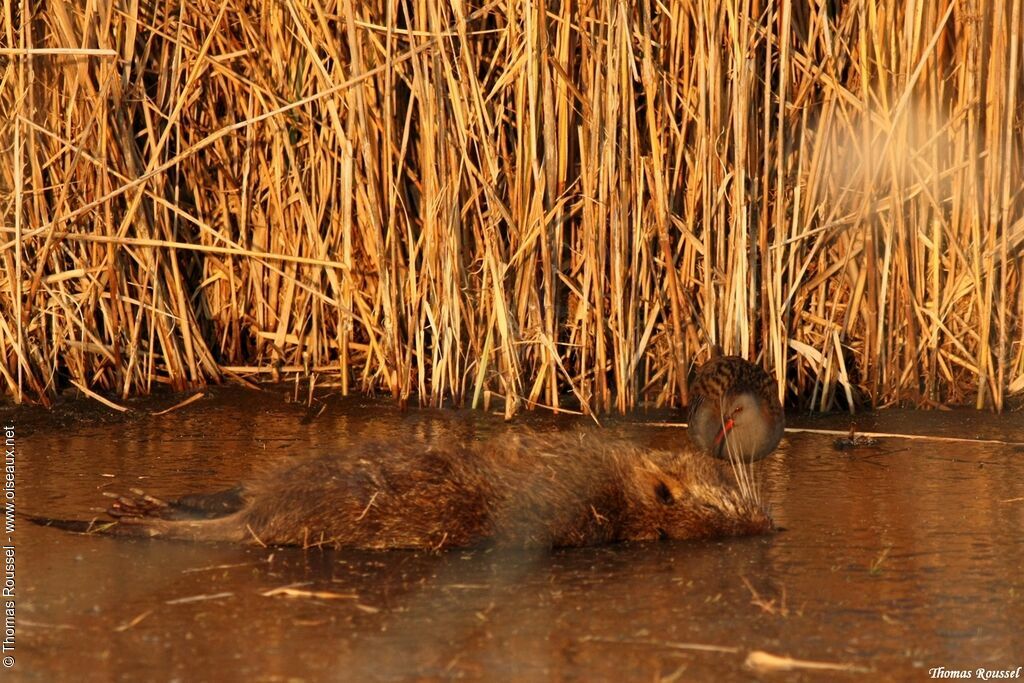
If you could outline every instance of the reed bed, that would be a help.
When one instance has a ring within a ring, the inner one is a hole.
[[[72,383],[113,398],[233,378],[311,376],[347,391],[386,391],[401,401],[485,406],[499,396],[508,415],[533,407],[601,412],[686,403],[688,371],[715,346],[759,361],[777,376],[788,403],[820,409],[859,403],[1001,407],[1024,386],[1024,305],[1021,252],[1024,235],[1024,101],[1022,0],[711,0],[558,2],[502,0],[187,0],[183,2],[4,0],[0,21],[0,383],[13,398],[46,403]]]

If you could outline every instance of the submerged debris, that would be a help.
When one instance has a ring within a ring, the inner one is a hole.
[[[865,434],[857,434],[855,429],[856,425],[851,424],[849,434],[846,436],[838,438],[833,441],[833,447],[837,450],[843,451],[857,448],[878,446],[880,440]]]

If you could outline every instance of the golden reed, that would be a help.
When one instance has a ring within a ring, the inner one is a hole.
[[[1024,237],[1024,92],[1022,0],[875,0],[804,3],[746,0],[543,2],[415,0],[90,2],[3,0],[0,15],[0,383],[8,396],[46,403],[68,383],[115,397],[233,377],[316,373],[348,390],[385,389],[400,399],[479,405],[500,394],[509,414],[528,406],[557,406],[569,394],[591,412],[687,402],[686,370],[712,346],[757,360],[779,380],[780,393],[816,409],[853,402],[971,403],[998,408],[1024,385],[1024,324],[1020,250]]]

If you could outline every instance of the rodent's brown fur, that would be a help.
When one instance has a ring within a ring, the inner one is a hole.
[[[120,519],[112,533],[196,540],[250,542],[272,545],[435,549],[493,544],[503,546],[581,546],[623,541],[706,538],[763,533],[773,528],[770,517],[758,503],[744,499],[735,487],[729,486],[713,461],[700,455],[654,451],[596,436],[573,434],[498,438],[466,445],[429,445],[406,442],[380,442],[355,446],[338,455],[316,457],[269,468],[239,489],[208,496],[190,496],[170,505],[145,496],[121,498],[110,511]]]

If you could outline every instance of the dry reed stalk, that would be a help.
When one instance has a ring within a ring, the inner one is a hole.
[[[792,403],[822,409],[859,403],[933,405],[969,402],[998,409],[1024,386],[1024,298],[1022,288],[1024,140],[1021,0],[873,0],[813,4],[748,0],[617,3],[391,0],[254,3],[243,0],[193,0],[177,5],[110,0],[82,4],[3,0],[0,30],[0,384],[16,400],[47,402],[69,383],[124,397],[164,384],[182,388],[226,377],[309,375],[351,391],[386,390],[401,402],[485,404],[501,395],[506,416],[526,406],[560,410],[575,402],[588,414],[686,402],[689,364],[705,359],[711,344],[758,360],[780,379],[780,393]]]

